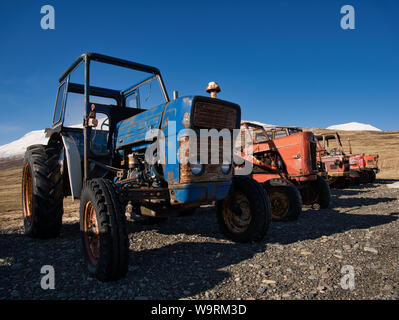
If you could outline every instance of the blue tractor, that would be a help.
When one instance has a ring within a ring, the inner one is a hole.
[[[264,189],[254,180],[246,176],[234,176],[231,145],[230,162],[226,161],[222,148],[209,146],[209,150],[224,158],[222,162],[206,164],[197,159],[185,162],[181,159],[188,155],[191,148],[200,150],[203,146],[203,139],[192,144],[188,133],[200,136],[201,129],[232,130],[240,128],[241,112],[239,105],[216,98],[216,93],[220,90],[216,83],[210,83],[207,89],[211,96],[190,96],[169,98],[160,72],[157,68],[95,53],[84,53],[60,76],[52,127],[45,130],[49,140],[47,145],[32,145],[26,150],[23,166],[22,189],[22,201],[25,232],[30,237],[49,238],[58,236],[61,230],[63,210],[63,199],[68,196],[80,200],[80,227],[83,250],[89,273],[98,279],[104,281],[116,280],[124,276],[128,270],[129,248],[126,213],[157,219],[188,214],[201,205],[216,202],[217,220],[221,230],[228,238],[238,242],[260,241],[266,235],[270,220],[270,204]],[[133,70],[139,73],[141,79],[126,89],[118,90],[93,85],[91,77],[93,62]],[[68,106],[67,101],[72,94],[82,96],[83,124],[70,126],[65,123]],[[145,104],[151,91],[156,85],[164,102],[146,109]],[[79,68],[84,69],[83,83],[71,82],[71,75]],[[148,95],[144,90],[149,87]]]

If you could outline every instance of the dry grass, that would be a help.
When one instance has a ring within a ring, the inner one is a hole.
[[[5,227],[19,225],[22,221],[21,217],[22,213],[21,208],[21,188],[22,166],[22,159],[17,160],[5,161],[0,162],[0,226]]]

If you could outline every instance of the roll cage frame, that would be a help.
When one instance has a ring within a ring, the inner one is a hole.
[[[157,79],[160,86],[165,104],[170,101],[166,88],[159,69],[154,67],[122,59],[96,53],[84,53],[76,59],[64,73],[59,77],[59,83],[53,116],[53,121],[52,128],[47,130],[47,134],[51,136],[55,132],[59,133],[64,130],[63,124],[64,120],[67,94],[69,92],[76,93],[84,95],[84,112],[83,116],[85,120],[90,113],[91,109],[90,95],[95,96],[114,99],[118,105],[104,105],[96,103],[96,110],[109,116],[109,145],[111,144],[112,136],[117,122],[126,118],[144,111],[140,107],[140,103],[137,103],[137,108],[131,108],[126,106],[126,99],[137,91],[143,85],[155,79]],[[138,71],[150,74],[150,76],[128,88],[120,91],[112,89],[90,86],[90,69],[91,61],[95,61]],[[87,125],[87,121],[84,121],[83,132],[84,141],[83,170],[83,179],[87,181],[88,175],[88,167],[89,157],[93,155],[89,143],[92,129]],[[84,84],[79,84],[70,82],[70,75],[84,62]],[[61,104],[60,119],[55,119],[60,92],[60,89],[63,85],[67,85],[63,90],[63,95]]]

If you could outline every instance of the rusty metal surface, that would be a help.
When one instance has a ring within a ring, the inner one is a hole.
[[[188,137],[185,137],[179,141],[180,150],[184,150],[185,151],[180,153],[180,183],[187,183],[210,182],[227,181],[231,180],[232,176],[232,169],[229,174],[224,174],[221,170],[220,165],[223,160],[223,139],[219,138],[217,154],[217,164],[211,164],[211,159],[213,149],[211,146],[211,138],[209,138],[206,144],[200,141],[197,141],[197,155],[199,159],[201,153],[205,153],[207,149],[208,164],[204,164],[204,170],[202,174],[197,176],[191,172],[191,166],[188,162],[189,154],[189,147],[184,145],[189,143]],[[230,162],[232,159],[230,157]]]
[[[230,107],[218,104],[214,104],[205,102],[197,102],[195,105],[193,119],[193,125],[197,127],[204,128],[211,128],[220,129],[225,128],[232,129],[236,127],[237,119],[237,111]]]

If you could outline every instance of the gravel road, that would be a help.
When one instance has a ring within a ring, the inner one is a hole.
[[[267,236],[261,243],[236,244],[223,238],[219,232],[213,207],[203,208],[190,217],[170,218],[161,225],[145,225],[129,220],[130,246],[130,268],[126,278],[114,283],[102,283],[87,276],[81,260],[77,204],[66,199],[65,219],[61,237],[51,240],[36,240],[25,237],[21,226],[9,227],[2,225],[0,231],[0,299],[224,299],[399,299],[399,189],[388,189],[385,184],[393,181],[379,180],[375,184],[334,191],[331,209],[319,210],[305,209],[298,221],[285,223],[272,223]],[[55,290],[41,290],[40,282],[43,275],[40,271],[43,265],[53,265],[55,272]],[[354,288],[342,289],[341,280],[352,267],[354,272]]]

